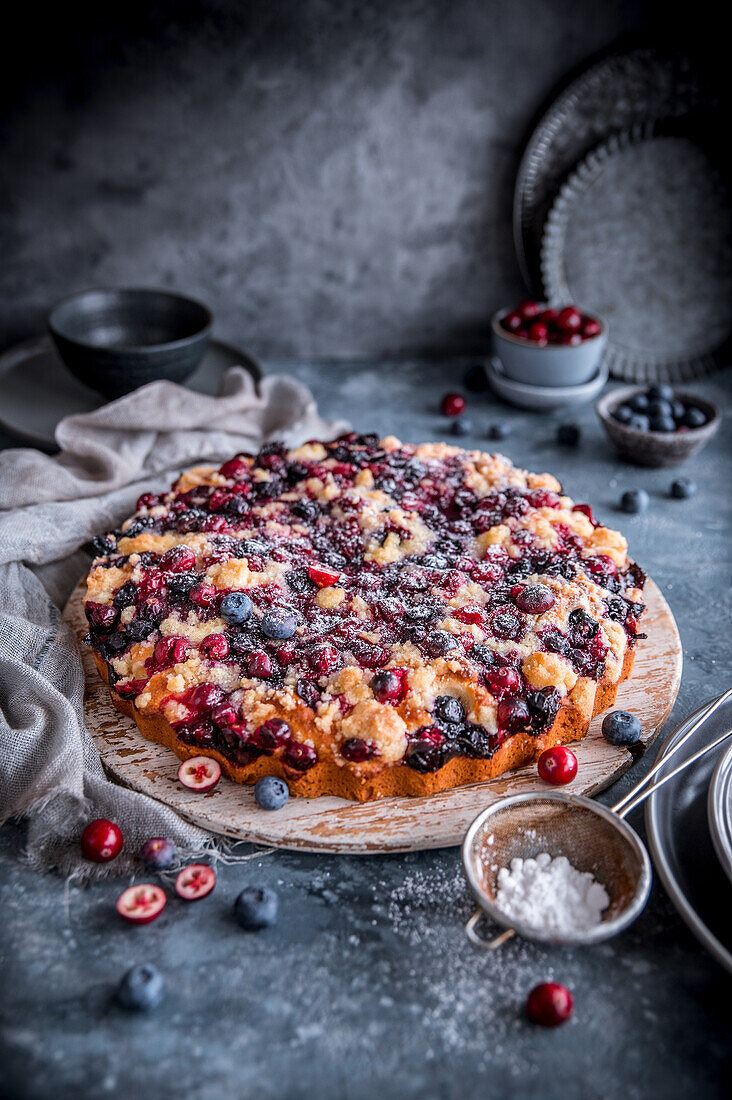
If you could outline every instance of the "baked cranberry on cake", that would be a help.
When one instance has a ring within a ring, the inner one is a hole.
[[[572,503],[554,477],[519,471],[504,457],[437,444],[407,445],[396,439],[351,433],[331,442],[310,442],[295,450],[267,443],[256,456],[241,454],[216,467],[190,469],[164,495],[143,494],[133,517],[98,542],[84,602],[95,659],[118,708],[135,719],[143,735],[170,747],[178,756],[211,755],[231,779],[251,783],[267,773],[286,777],[295,795],[335,794],[362,800],[397,794],[417,795],[489,778],[536,759],[546,747],[583,737],[593,715],[613,702],[618,683],[629,675],[642,612],[643,572],[628,559],[625,538],[597,522],[588,505]]]

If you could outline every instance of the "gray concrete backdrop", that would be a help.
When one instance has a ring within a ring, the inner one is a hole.
[[[0,76],[5,105],[0,135],[0,345],[38,332],[50,303],[72,291],[99,284],[162,284],[198,293],[216,309],[218,334],[265,357],[364,358],[484,351],[489,312],[523,292],[513,249],[511,219],[512,182],[526,131],[543,101],[570,70],[620,38],[649,28],[651,0],[418,0],[233,2],[229,0],[130,0],[87,10],[73,3],[50,11],[31,5],[16,11],[5,52],[17,65]]]

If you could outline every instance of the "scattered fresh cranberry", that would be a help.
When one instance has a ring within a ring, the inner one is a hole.
[[[127,921],[134,924],[146,924],[155,920],[163,910],[167,901],[166,893],[158,886],[154,884],[140,884],[128,888],[119,897],[116,903],[117,913]]]
[[[123,838],[121,830],[117,824],[107,819],[97,819],[88,823],[81,834],[80,845],[83,856],[88,860],[101,863],[113,860],[119,853],[123,846]]]
[[[466,406],[465,398],[460,393],[448,393],[443,398],[441,404],[441,410],[444,415],[451,417],[458,417],[464,410]]]
[[[165,870],[173,863],[176,853],[175,847],[167,838],[157,837],[148,839],[142,847],[140,853],[141,860],[152,870]]]
[[[542,780],[553,785],[564,785],[569,783],[575,778],[578,766],[576,757],[572,751],[563,745],[558,745],[543,751],[538,760],[538,773]]]
[[[340,571],[319,564],[310,564],[308,567],[308,574],[311,580],[320,587],[327,587],[336,584],[340,577]]]
[[[545,982],[536,986],[530,993],[527,999],[526,1008],[527,1016],[532,1023],[546,1027],[556,1027],[566,1022],[572,1014],[573,1008],[573,999],[569,990],[562,985],[554,982]]]
[[[221,776],[221,767],[215,759],[203,756],[196,756],[183,761],[178,770],[178,777],[181,783],[187,788],[203,792],[213,789],[219,781]]]
[[[188,901],[198,900],[210,894],[215,887],[216,877],[214,870],[210,866],[203,864],[192,864],[181,871],[175,879],[175,890],[179,897]]]

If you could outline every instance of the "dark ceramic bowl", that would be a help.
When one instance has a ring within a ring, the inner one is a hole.
[[[707,423],[701,427],[683,432],[669,432],[639,431],[619,422],[613,418],[612,412],[637,394],[646,392],[648,386],[626,386],[610,391],[600,398],[596,405],[596,410],[607,434],[620,454],[637,464],[649,467],[671,467],[679,464],[704,447],[717,430],[721,419],[717,408],[711,403],[691,394],[675,390],[675,395],[680,400],[698,408],[707,416]]]
[[[103,289],[84,292],[63,301],[53,309],[48,318],[48,328],[63,362],[80,381],[109,398],[116,398],[149,382],[162,379],[181,383],[195,370],[204,355],[210,339],[212,315],[204,305],[192,299],[166,291],[139,289]]]

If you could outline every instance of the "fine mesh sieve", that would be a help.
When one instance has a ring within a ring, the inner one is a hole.
[[[732,693],[732,688],[708,706],[679,741],[622,800],[611,809],[582,796],[556,791],[521,794],[502,799],[482,811],[470,826],[462,846],[463,869],[479,906],[465,928],[472,943],[482,947],[497,947],[514,933],[538,942],[575,945],[595,943],[617,934],[635,919],[646,904],[651,884],[651,863],[646,848],[632,827],[623,819],[626,814],[662,785],[729,737],[732,729],[694,754],[652,786],[648,786],[673,753],[677,752],[700,726]],[[578,871],[591,873],[611,899],[597,926],[568,934],[549,933],[508,917],[495,903],[498,872],[517,857],[532,858],[546,851],[553,859],[563,854]],[[508,931],[488,942],[476,930],[484,914]]]

